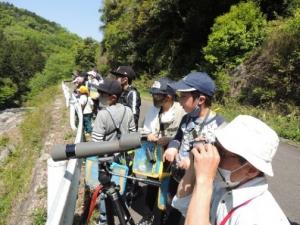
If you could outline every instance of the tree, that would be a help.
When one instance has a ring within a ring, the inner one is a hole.
[[[77,70],[82,71],[87,71],[92,69],[96,67],[96,58],[95,60],[97,46],[97,42],[96,42],[91,38],[86,38],[83,43],[83,44],[78,47],[77,52],[75,58],[75,64],[77,68]]]
[[[264,28],[266,27],[267,22],[259,7],[253,2],[249,1],[238,4],[231,7],[229,12],[216,18],[214,25],[212,26],[211,33],[208,37],[207,45],[203,48],[204,56],[207,63],[206,68],[214,77],[218,86],[217,98],[220,99],[227,95],[230,88],[230,78],[228,74],[231,70],[235,69],[239,64],[243,62],[250,51],[261,44],[265,36]]]
[[[102,12],[102,17],[104,36],[102,43],[103,55],[107,56],[108,63],[111,68],[121,64],[131,64],[139,74],[157,75],[161,73],[172,74],[173,77],[180,77],[191,70],[196,69],[201,59],[201,52],[199,51],[206,43],[209,32],[215,17],[227,11],[231,5],[238,2],[238,0],[221,1],[213,0],[206,0],[202,1],[194,0],[190,1],[176,0],[150,0],[146,1],[132,0],[114,0],[116,1],[105,0]]]

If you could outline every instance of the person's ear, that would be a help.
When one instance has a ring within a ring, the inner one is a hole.
[[[165,101],[169,101],[172,100],[172,96],[170,95],[166,95],[165,100]]]
[[[113,104],[117,102],[118,100],[118,99],[117,95],[111,95],[110,97],[111,101]]]
[[[199,99],[199,103],[197,104],[202,105],[204,102],[205,104],[206,98],[204,95],[200,95]]]
[[[253,178],[259,175],[260,173],[260,171],[256,168],[250,164],[249,163],[249,167],[247,173],[247,177],[251,179],[252,178]]]

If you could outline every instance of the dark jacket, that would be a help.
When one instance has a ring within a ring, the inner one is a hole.
[[[119,98],[119,100],[118,102],[124,105],[129,107],[132,111],[134,116],[134,120],[135,122],[136,128],[138,127],[138,123],[140,111],[141,101],[140,95],[136,88],[130,86],[125,90],[124,90]]]

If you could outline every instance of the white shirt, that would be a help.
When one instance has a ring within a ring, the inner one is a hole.
[[[230,190],[223,188],[215,188],[214,190],[210,213],[210,218],[211,224],[215,224],[219,225],[224,218],[225,218],[232,208],[236,207],[250,199],[253,199],[247,204],[242,206],[234,211],[234,212],[226,224],[229,225],[285,225],[290,224],[285,215],[270,192],[268,190],[268,185],[265,177],[258,177],[242,185],[236,189]],[[177,208],[185,217],[191,196],[187,196],[183,198],[174,197],[172,203],[173,207]]]
[[[91,98],[86,95],[82,94],[81,94],[79,98],[79,103],[80,103],[83,108],[84,106],[83,113],[84,114],[88,114],[92,113],[93,106],[93,102]]]

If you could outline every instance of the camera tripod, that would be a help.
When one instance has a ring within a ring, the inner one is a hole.
[[[109,164],[113,161],[113,157],[108,157],[104,158],[99,158],[99,172],[98,179],[101,185],[98,186],[93,193],[89,208],[88,216],[86,222],[87,225],[95,208],[96,204],[96,200],[99,195],[103,193],[104,197],[105,207],[106,211],[107,225],[115,225],[114,216],[115,215],[117,216],[119,221],[120,225],[136,225],[130,213],[127,205],[124,199],[121,195],[119,191],[119,187],[115,183],[111,181],[111,176],[114,175],[120,176],[122,175],[112,173],[109,169]],[[139,182],[156,186],[160,186],[160,182],[158,181],[141,178],[134,177],[130,176],[123,176],[126,178]]]

